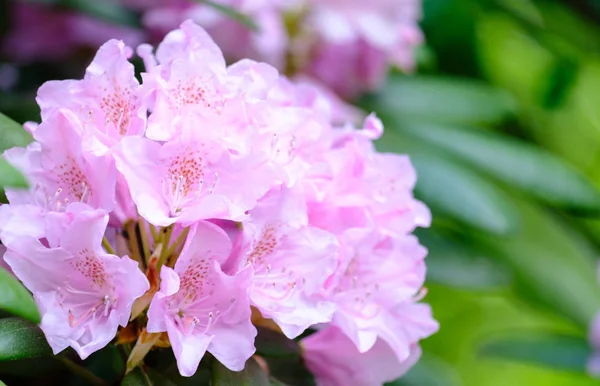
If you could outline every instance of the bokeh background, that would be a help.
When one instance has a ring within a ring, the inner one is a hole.
[[[586,364],[592,351],[588,342],[588,328],[600,306],[597,270],[600,243],[600,1],[589,0],[424,0],[423,27],[427,43],[418,51],[418,69],[415,74],[393,73],[381,92],[363,97],[357,103],[365,109],[376,111],[385,121],[386,133],[378,143],[380,150],[410,154],[420,176],[416,195],[430,206],[435,217],[431,228],[417,231],[419,236],[430,251],[426,301],[431,304],[441,327],[437,334],[423,342],[423,360],[396,386],[504,386],[508,385],[583,386],[599,384],[586,374]],[[0,61],[0,110],[17,121],[40,120],[34,98],[36,89],[44,80],[81,77],[89,57],[84,54],[56,63],[13,64],[9,52]],[[8,1],[1,1],[3,31],[8,24]]]

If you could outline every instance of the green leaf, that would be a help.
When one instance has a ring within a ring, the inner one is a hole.
[[[211,0],[195,0],[213,8],[218,11],[248,27],[254,31],[258,31],[259,29],[258,25],[254,22],[252,18],[245,14],[225,5],[216,2]]]
[[[385,384],[385,386],[458,386],[463,384],[455,369],[447,363],[431,354],[431,352],[424,352],[422,358],[404,375],[399,379]]]
[[[544,27],[544,21],[542,16],[536,4],[531,0],[495,0],[498,4],[516,16],[538,27]]]
[[[0,188],[6,187],[21,188],[28,188],[28,182],[21,172],[19,171],[13,166],[4,158],[0,158]]]
[[[483,290],[495,289],[508,287],[512,281],[511,272],[507,267],[499,263],[496,256],[491,256],[490,252],[477,245],[452,238],[435,231],[435,225],[430,229],[418,229],[415,233],[423,245],[428,249],[427,264],[427,281],[461,288]]]
[[[0,320],[0,361],[7,361],[31,358],[47,355],[52,353],[52,351],[38,326],[20,318],[6,318]]]
[[[213,386],[269,386],[270,382],[268,376],[253,358],[250,358],[246,363],[244,369],[239,372],[235,372],[228,369],[215,359],[213,366]]]
[[[0,152],[13,147],[26,147],[32,140],[31,134],[27,133],[21,125],[0,112]]]
[[[294,340],[289,339],[282,334],[267,328],[257,327],[258,333],[255,343],[257,354],[267,357],[296,357],[300,356],[300,348]]]
[[[121,382],[121,386],[174,386],[176,385],[166,377],[158,372],[154,370],[149,368],[143,369],[140,367],[138,367],[132,371],[125,376]]]
[[[417,172],[416,196],[423,201],[432,209],[434,218],[446,217],[482,230],[496,234],[507,234],[515,231],[519,223],[518,215],[508,195],[496,185],[480,176],[451,157],[440,153],[439,149],[396,130],[387,130],[381,139],[376,142],[377,149],[382,152],[390,152],[408,154]],[[386,122],[387,127],[392,127],[391,122]]]
[[[419,139],[435,145],[461,158],[508,185],[516,187],[527,193],[548,203],[575,210],[600,211],[600,192],[580,173],[553,154],[531,144],[502,135],[483,131],[431,124],[411,123],[399,124],[402,130]]]
[[[496,234],[507,234],[513,232],[518,226],[518,216],[508,196],[496,186],[470,170],[452,161],[437,154],[411,154],[411,160],[417,170],[418,180],[416,188],[416,195],[422,200],[435,212],[439,212],[460,222]]]
[[[270,386],[288,386],[288,385],[284,383],[273,377],[269,377],[269,382]]]
[[[122,376],[125,370],[125,363],[122,354],[117,346],[111,344],[100,350],[94,353],[83,362],[83,367],[87,370],[106,381],[108,384],[115,384]],[[78,385],[84,386],[88,384],[83,379]]]
[[[542,334],[538,332],[523,332],[491,341],[483,345],[480,350],[480,355],[486,357],[490,357],[503,359],[550,367],[556,369],[584,372],[586,368],[586,363],[591,353],[588,344],[585,339],[576,337],[554,334]]]
[[[467,124],[490,124],[500,122],[512,114],[515,109],[513,99],[505,92],[492,88],[484,83],[466,79],[423,76],[412,77],[396,75],[391,77],[382,90],[377,94],[367,98],[365,102],[367,109],[395,118],[412,119],[423,121],[444,122]]]
[[[0,267],[0,309],[4,310],[13,314],[24,318],[34,323],[39,323],[41,319],[38,309],[31,295],[15,277],[5,270]]]
[[[5,375],[31,378],[46,377],[51,378],[60,376],[61,373],[64,374],[65,369],[55,358],[55,356],[46,355],[33,358],[8,361],[4,361],[0,360],[0,374]],[[30,371],[34,368],[35,372]]]
[[[103,20],[107,22],[130,27],[141,27],[138,15],[128,9],[113,2],[100,2],[84,0],[56,0],[57,5],[79,12],[89,15],[97,19]]]
[[[314,377],[306,368],[301,357],[297,356],[298,357],[265,357],[271,377],[276,378],[279,382],[283,382],[285,384],[303,386],[315,386]]]
[[[479,242],[494,249],[512,270],[517,284],[516,290],[521,300],[528,301],[531,306],[553,311],[557,315],[565,317],[586,329],[600,308],[600,294],[596,275],[597,255],[583,237],[542,209],[533,204],[515,197],[514,202],[520,212],[521,220],[520,233],[501,238],[489,235],[475,235]]]

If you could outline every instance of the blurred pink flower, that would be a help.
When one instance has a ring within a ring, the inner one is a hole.
[[[389,346],[382,339],[377,340],[369,350],[361,353],[347,336],[335,327],[327,327],[301,340],[302,354],[304,362],[310,371],[315,375],[317,386],[359,385],[364,386],[379,386],[386,382],[394,381],[408,371],[419,359],[421,351],[418,345],[410,345],[409,354],[404,360],[399,361]]]
[[[299,69],[326,84],[343,97],[352,98],[364,92],[374,91],[382,85],[390,65],[409,71],[414,67],[413,56],[413,49],[422,43],[423,38],[418,25],[420,14],[420,0],[379,0],[368,2],[357,0],[306,0],[304,6],[306,16],[304,30],[297,38],[296,46]]]
[[[93,17],[71,11],[57,9],[54,5],[21,1],[10,2],[9,9],[11,16],[11,28],[0,42],[1,52],[15,62],[26,63],[37,61],[57,61],[62,60],[78,48],[90,47],[95,49],[111,38],[119,38],[132,45],[136,45],[142,42],[144,33],[135,29],[124,27],[105,22]]]
[[[264,61],[278,68],[283,69],[288,40],[280,5],[281,0],[215,0],[216,4],[234,9],[246,16],[258,27],[256,31],[211,6],[193,1],[163,2],[159,5],[154,2],[149,2],[143,20],[145,26],[156,36],[160,37],[186,20],[190,19],[205,28],[221,49],[224,55],[232,61],[248,58]]]

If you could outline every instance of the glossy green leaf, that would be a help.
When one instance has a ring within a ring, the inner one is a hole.
[[[585,330],[600,308],[600,294],[596,275],[597,255],[581,236],[544,210],[532,204],[515,198],[514,202],[521,215],[521,231],[517,234],[501,238],[483,234],[478,236],[479,241],[498,251],[498,256],[503,259],[513,272],[517,285],[517,292],[521,299],[527,301],[534,307],[550,310],[575,322]]]
[[[38,326],[20,318],[6,318],[0,320],[0,361],[7,361],[32,358],[50,354],[53,353],[42,332]]]
[[[39,323],[41,318],[36,305],[31,295],[16,278],[4,269],[0,267],[0,309],[29,320],[35,323]]]
[[[14,167],[3,158],[0,158],[0,188],[6,187],[19,188],[28,188],[28,182],[21,172]]]
[[[235,372],[228,369],[215,359],[213,366],[213,386],[269,386],[270,384],[269,377],[262,369],[255,360],[251,358],[247,361],[243,370],[239,372]]]
[[[132,371],[125,376],[121,382],[121,386],[174,386],[176,385],[166,377],[158,372],[148,368],[144,369],[138,367]]]
[[[254,31],[259,31],[258,25],[254,22],[252,18],[245,14],[235,9],[211,0],[195,0],[213,8],[216,10],[248,27]]]
[[[446,236],[432,229],[419,229],[416,233],[421,243],[428,249],[427,264],[427,282],[433,282],[459,288],[483,290],[495,289],[508,287],[513,280],[509,269],[498,262],[497,258],[479,246]]]
[[[576,337],[551,334],[541,334],[535,331],[505,337],[491,341],[483,345],[480,350],[480,355],[487,357],[491,357],[550,367],[554,369],[567,370],[580,372],[584,372],[586,367],[586,363],[591,353],[588,345],[585,339]]]
[[[405,123],[399,126],[405,131],[421,140],[431,143],[469,162],[472,166],[480,169],[509,185],[516,187],[534,196],[552,204],[576,210],[600,211],[600,192],[580,173],[556,156],[534,145],[499,134],[470,129],[431,124]]]
[[[267,328],[257,327],[258,333],[255,343],[257,354],[267,357],[296,357],[300,356],[300,348],[296,342],[287,338],[282,334]]]
[[[394,118],[411,119],[426,121],[459,123],[466,124],[486,124],[500,122],[513,113],[514,105],[512,98],[507,94],[484,83],[466,79],[419,76],[412,77],[396,75],[391,77],[382,90],[377,94],[366,99],[365,103],[368,109]]]
[[[492,183],[484,179],[472,171],[448,159],[437,154],[411,154],[411,159],[417,171],[418,179],[416,190],[417,196],[429,205],[434,213],[438,212],[463,223],[486,231],[498,234],[506,234],[515,230],[518,226],[518,216],[508,195]]]
[[[419,141],[396,130],[391,129],[386,131],[381,139],[376,142],[378,151],[408,154],[417,172],[417,179],[416,195],[432,209],[434,218],[438,218],[442,215],[450,219],[496,234],[504,234],[513,232],[517,229],[519,221],[518,215],[508,195],[500,188],[447,155],[441,154],[439,150],[426,143]],[[393,122],[384,122],[389,128],[393,127]]]
[[[31,134],[27,133],[21,125],[0,112],[0,153],[7,149],[18,146],[23,147],[27,146],[32,140]]]

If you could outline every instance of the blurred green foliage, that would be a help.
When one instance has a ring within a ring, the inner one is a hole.
[[[387,132],[378,144],[380,150],[410,153],[419,176],[416,194],[431,207],[434,220],[431,228],[417,232],[429,250],[427,296],[441,325],[439,333],[424,342],[423,360],[395,386],[503,386],[507,385],[550,386],[582,386],[599,384],[584,373],[590,350],[587,340],[588,326],[600,308],[600,287],[596,276],[600,244],[600,50],[600,7],[596,1],[520,0],[425,0],[423,26],[428,44],[421,52],[420,72],[415,75],[393,74],[384,90],[361,101],[364,107],[377,111],[385,121]]]

